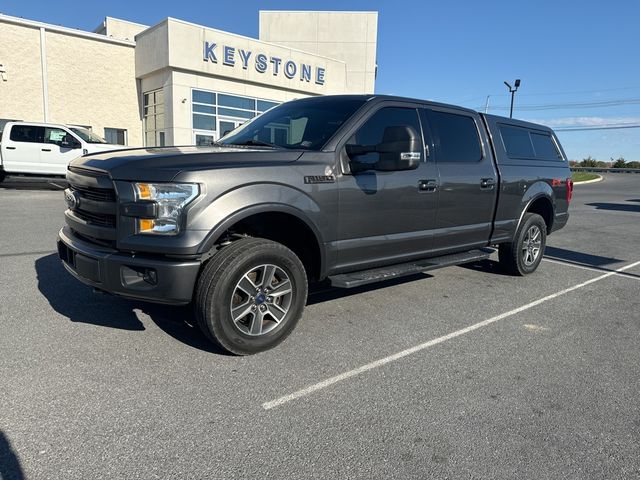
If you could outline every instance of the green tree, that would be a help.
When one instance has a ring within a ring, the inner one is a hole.
[[[590,156],[587,157],[580,162],[580,166],[585,167],[596,167],[597,165],[597,160],[593,158]]]
[[[626,168],[640,169],[640,161],[632,161],[625,164]]]
[[[615,159],[611,158],[613,168],[624,168],[626,167],[626,163],[624,158],[622,157],[620,157],[614,161],[614,160]]]

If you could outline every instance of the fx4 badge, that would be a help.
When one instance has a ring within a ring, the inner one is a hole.
[[[307,184],[335,183],[335,177],[332,175],[316,175],[314,176],[305,176],[304,179],[304,183]]]

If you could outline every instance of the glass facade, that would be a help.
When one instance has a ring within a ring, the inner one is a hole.
[[[241,124],[280,103],[276,102],[254,98],[209,91],[193,89],[192,94],[192,127],[194,131],[195,143],[199,145],[208,145]]]
[[[145,93],[143,97],[144,114],[145,146],[149,147],[165,145],[165,134],[164,130],[165,126],[164,115],[164,97],[162,89]]]

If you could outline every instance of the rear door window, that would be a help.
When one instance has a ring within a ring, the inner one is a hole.
[[[471,116],[428,110],[429,122],[434,136],[437,155],[437,162],[441,163],[448,162],[464,163],[479,162],[482,158],[482,150],[475,121]]]
[[[44,143],[44,127],[39,126],[27,125],[13,125],[11,129],[10,140],[15,142],[36,143]]]

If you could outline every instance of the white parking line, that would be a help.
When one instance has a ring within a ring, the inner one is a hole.
[[[605,272],[611,273],[619,277],[637,280],[640,280],[640,277],[631,274],[612,270],[604,268],[592,267],[576,264],[570,262],[557,260],[548,258],[543,258],[544,261],[564,266],[596,272],[600,273]]]
[[[562,265],[585,270],[598,272],[602,272],[603,270],[601,269],[587,266],[575,264],[568,262],[547,258],[546,257],[542,259],[546,262]],[[617,272],[613,272],[611,273],[615,273]]]
[[[544,297],[517,308],[453,332],[372,362],[368,363],[357,368],[329,378],[292,393],[261,404],[266,411],[297,399],[304,397],[342,381],[380,367],[428,348],[482,328],[556,298],[607,278],[634,267],[640,265],[640,261],[638,261],[555,293]]]

